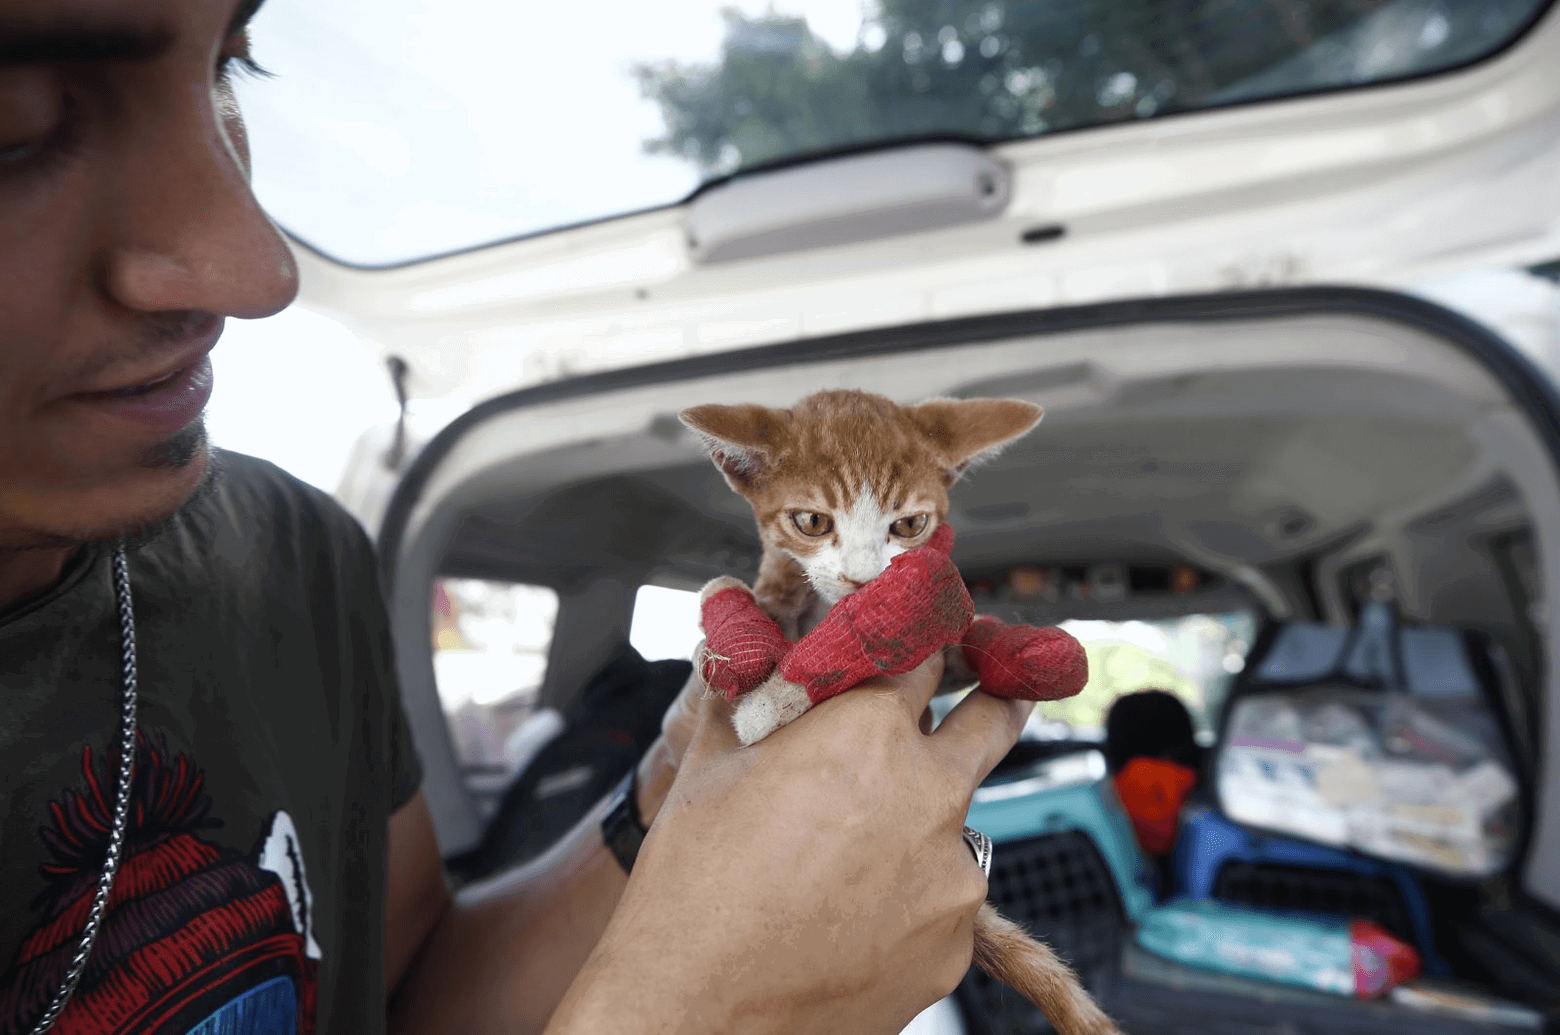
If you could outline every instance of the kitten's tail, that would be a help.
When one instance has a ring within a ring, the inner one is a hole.
[[[1030,937],[1019,925],[1003,917],[989,901],[981,906],[974,924],[974,961],[990,976],[1016,990],[1043,1012],[1060,1035],[1121,1035],[1120,1031],[1089,995],[1069,966],[1046,945]]]

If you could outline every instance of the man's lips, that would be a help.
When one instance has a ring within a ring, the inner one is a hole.
[[[143,392],[198,365],[215,346],[220,337],[225,321],[221,317],[208,313],[190,313],[169,345],[180,344],[176,351],[170,348],[162,363],[151,369],[145,369],[133,375],[119,374],[100,388],[93,388],[77,393],[78,397],[93,397],[127,395]]]
[[[189,370],[191,366],[183,366],[168,374],[143,384],[117,389],[83,394],[92,398],[131,398],[147,394],[167,385],[170,381]]]
[[[129,421],[161,434],[171,434],[190,424],[204,408],[211,394],[213,378],[209,354],[220,336],[223,321],[216,316],[197,322],[179,354],[169,358],[161,369],[149,372],[136,381],[127,383],[123,380],[108,388],[78,393],[69,397],[70,401],[117,421]]]
[[[164,434],[172,434],[190,424],[204,408],[211,394],[213,383],[212,365],[208,355],[203,354],[194,362],[152,382],[120,389],[74,395],[72,400],[112,418],[129,421]]]

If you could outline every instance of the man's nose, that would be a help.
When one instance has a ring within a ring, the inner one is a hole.
[[[121,304],[142,312],[201,311],[242,318],[257,318],[276,312],[292,301],[297,289],[297,270],[290,250],[251,193],[243,158],[232,137],[240,128],[223,124],[221,113],[202,110],[203,100],[190,100],[185,107],[165,113],[157,146],[142,145],[124,156],[124,170],[112,189],[117,193],[104,272],[110,294]]]

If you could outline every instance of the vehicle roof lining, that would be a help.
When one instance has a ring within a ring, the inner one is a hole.
[[[1347,528],[1402,514],[1421,515],[1451,503],[1447,489],[1489,480],[1492,462],[1465,431],[1489,402],[1400,371],[1312,368],[1207,371],[1125,380],[1089,364],[1058,380],[1055,365],[1012,377],[1013,391],[1048,405],[1048,419],[953,491],[950,518],[959,530],[961,562],[1179,560],[1190,550],[1261,566],[1313,551]],[[619,435],[522,455],[494,465],[445,500],[462,515],[445,564],[450,571],[476,569],[503,557],[553,583],[604,574],[639,580],[657,570],[677,581],[679,556],[695,558],[683,578],[707,577],[697,559],[718,548],[728,571],[750,570],[758,551],[750,513],[673,417],[674,406],[724,397],[693,390],[661,397],[656,410]],[[1300,510],[1310,526],[1302,536],[1263,534],[1275,515]],[[920,396],[994,391],[993,386],[926,385]],[[1033,390],[1036,377],[1050,377],[1051,384]]]
[[[1462,422],[1478,408],[1503,402],[1505,394],[1481,366],[1418,329],[1360,316],[1329,315],[1262,319],[1138,324],[1028,336],[891,355],[738,370],[680,381],[562,399],[498,414],[467,430],[432,473],[409,520],[407,532],[414,537],[433,506],[476,504],[486,482],[493,499],[503,498],[514,485],[512,474],[497,469],[514,463],[538,478],[546,478],[546,453],[556,446],[614,437],[629,440],[624,471],[688,463],[688,447],[680,442],[674,415],[682,406],[719,399],[744,400],[782,406],[823,387],[864,387],[906,401],[938,394],[1031,394],[1049,413],[1030,441],[1042,443],[1058,424],[1075,419],[1118,420],[1225,410],[1245,399],[1264,413],[1308,405],[1311,413],[1369,410]],[[1359,380],[1332,378],[1324,391],[1306,390],[1298,379],[1314,368],[1325,378],[1327,369],[1351,371]],[[1220,402],[1220,390],[1198,390],[1198,370],[1243,380],[1223,382],[1240,397]],[[964,372],[956,383],[930,373],[941,365]]]

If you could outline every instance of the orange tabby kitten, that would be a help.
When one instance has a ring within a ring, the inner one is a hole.
[[[857,391],[826,391],[809,396],[787,411],[752,405],[705,405],[682,411],[681,420],[701,436],[729,485],[752,504],[763,548],[754,596],[792,641],[815,626],[835,603],[883,572],[892,557],[926,543],[947,515],[948,490],[971,465],[994,455],[1002,446],[1032,429],[1042,417],[1042,408],[1016,399],[939,399],[906,408],[878,395]],[[1044,1012],[1061,1035],[1120,1035],[1116,1027],[1083,989],[1067,964],[986,903],[976,916],[974,961],[992,976],[1018,990]],[[811,706],[804,690],[776,675],[739,699],[735,720],[741,742],[750,744],[794,719]],[[958,650],[947,651],[948,668],[973,682]],[[706,588],[705,595],[738,582],[721,578]]]

